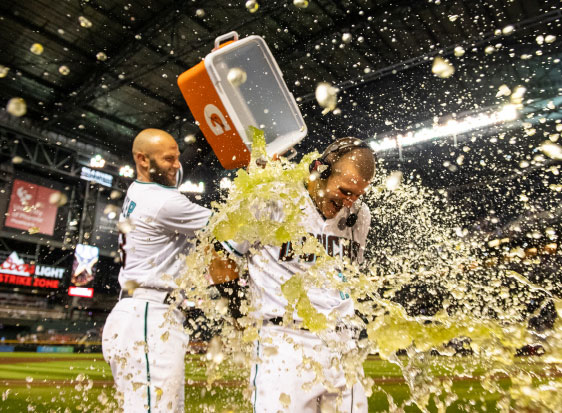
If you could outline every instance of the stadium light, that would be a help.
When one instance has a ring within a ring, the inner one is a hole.
[[[94,168],[102,168],[105,166],[105,162],[106,162],[100,154],[98,154],[96,155],[90,159],[90,166]]]
[[[134,174],[134,171],[132,167],[128,165],[124,165],[126,166],[121,167],[119,171],[119,175],[128,178],[133,178]]]
[[[223,178],[222,178],[219,184],[220,189],[228,190],[229,189],[232,187],[232,182],[229,178],[225,177]]]
[[[180,192],[187,193],[203,193],[205,192],[204,183],[202,182],[197,183],[199,184],[192,183],[191,181],[187,180],[178,188]]]
[[[460,120],[451,119],[446,123],[442,125],[436,125],[432,127],[420,129],[414,132],[409,132],[403,135],[399,134],[395,137],[386,137],[382,140],[369,142],[371,147],[378,152],[416,144],[435,139],[463,134],[481,128],[517,119],[518,113],[516,105],[509,104],[504,106],[499,110],[489,114],[485,113],[480,113],[473,116],[468,116]]]

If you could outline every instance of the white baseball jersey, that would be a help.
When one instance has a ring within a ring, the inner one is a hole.
[[[262,245],[253,245],[261,251],[254,254],[248,254],[248,265],[255,310],[252,316],[262,319],[269,319],[283,316],[286,310],[287,302],[281,291],[281,285],[290,279],[294,274],[306,272],[313,264],[316,258],[314,255],[302,257],[294,256],[290,242],[282,246]],[[304,199],[302,226],[320,242],[330,256],[342,258],[346,256],[362,263],[366,239],[369,230],[371,217],[368,207],[361,203],[357,210],[358,220],[352,228],[345,226],[338,228],[338,223],[349,215],[350,211],[344,208],[334,218],[325,220],[314,204],[303,184],[301,196],[295,203],[299,203]],[[344,289],[338,290],[331,288],[309,288],[306,293],[315,309],[325,315],[335,312],[339,319],[353,315],[354,311],[353,303]],[[225,246],[240,255],[247,254],[251,247],[248,242],[240,243],[229,241]],[[283,207],[278,204],[272,206],[268,212],[272,220],[283,222]],[[294,313],[294,321],[303,321]],[[343,288],[345,279],[344,275],[340,274]]]
[[[131,229],[120,234],[120,247],[122,254],[122,266],[119,276],[120,285],[124,289],[126,281],[134,281],[139,287],[170,289],[176,288],[174,280],[182,270],[183,260],[178,259],[181,254],[187,254],[193,245],[195,233],[206,225],[211,214],[210,210],[191,202],[174,187],[169,187],[158,184],[134,181],[128,189],[119,220],[121,228],[126,227]]]

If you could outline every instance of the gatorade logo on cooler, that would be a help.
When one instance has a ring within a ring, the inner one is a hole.
[[[205,119],[209,127],[215,135],[219,135],[225,132],[230,130],[230,126],[228,124],[224,115],[215,105],[211,104],[207,104],[204,109],[204,113]]]

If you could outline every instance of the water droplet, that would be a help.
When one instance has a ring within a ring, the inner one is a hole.
[[[83,16],[79,16],[78,18],[80,26],[86,28],[90,28],[92,27],[92,23],[90,20]]]
[[[53,205],[62,206],[66,204],[68,200],[67,195],[59,191],[55,192],[53,192],[49,197],[49,204]]]
[[[130,232],[135,228],[130,219],[128,219],[128,218],[124,220],[119,222],[117,225],[118,229],[121,233],[126,234]]]
[[[465,50],[462,46],[458,46],[454,48],[454,55],[457,57],[461,57],[465,54]]]
[[[511,34],[514,30],[514,26],[512,25],[508,25],[502,29],[502,33],[505,35],[507,35]]]
[[[191,144],[195,142],[196,140],[196,139],[195,135],[191,134],[189,134],[185,136],[184,141],[187,144]]]
[[[386,178],[385,182],[385,186],[387,190],[393,191],[397,189],[400,185],[402,181],[403,177],[403,175],[401,171],[394,171]]]
[[[70,69],[65,65],[61,65],[58,70],[60,74],[64,75],[65,76],[69,74],[70,73]]]
[[[10,68],[6,66],[0,65],[0,78],[4,78],[8,75]]]
[[[26,114],[27,110],[26,102],[23,98],[15,97],[9,100],[6,107],[7,112],[11,114],[13,116],[20,117]]]
[[[122,194],[120,191],[116,190],[112,190],[110,194],[110,199],[114,200],[119,199],[121,198]]]
[[[136,281],[132,280],[128,280],[123,284],[123,288],[126,289],[129,295],[133,295],[135,289],[139,287],[139,285]]]
[[[285,393],[281,393],[279,397],[279,400],[285,409],[289,408],[291,401],[291,396]]]
[[[343,33],[342,36],[342,42],[346,44],[350,43],[352,39],[352,37],[351,33]]]
[[[238,87],[244,83],[245,83],[247,79],[247,75],[245,71],[241,68],[237,67],[234,67],[229,70],[227,77],[228,80],[233,86]]]
[[[320,106],[324,108],[323,114],[335,109],[337,104],[337,95],[338,89],[329,83],[325,82],[322,82],[317,85],[315,92],[315,96],[317,101]]]
[[[547,35],[544,39],[546,43],[552,43],[556,40],[556,36],[552,35]]]
[[[446,59],[437,56],[434,60],[432,67],[432,72],[437,76],[441,78],[447,78],[453,75],[455,71],[454,66]]]
[[[203,9],[197,9],[196,12],[196,16],[199,18],[203,18],[205,15],[205,10]]]
[[[448,17],[449,21],[453,22],[457,20],[459,17],[459,15],[449,15]]]
[[[562,160],[562,146],[559,145],[550,141],[545,141],[539,146],[539,150],[541,151],[547,156],[552,159],[561,160]]]
[[[100,51],[96,55],[97,60],[102,61],[106,61],[108,57],[107,56],[105,53]]]
[[[507,96],[508,96],[511,94],[511,90],[507,85],[503,84],[498,88],[498,92],[496,93],[496,97]]]
[[[246,9],[251,13],[256,13],[259,8],[259,4],[254,0],[248,0],[245,4]]]
[[[542,45],[544,42],[544,36],[542,35],[540,35],[536,37],[536,40],[537,44]]]
[[[35,43],[30,47],[30,51],[34,54],[36,55],[40,55],[43,53],[44,49],[44,47],[39,43]]]
[[[307,0],[293,0],[293,4],[295,7],[303,9],[308,7],[309,3],[309,1]]]

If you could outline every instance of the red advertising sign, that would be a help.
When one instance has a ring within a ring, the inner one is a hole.
[[[59,191],[17,179],[15,179],[13,185],[7,216],[5,222],[5,226],[13,228],[25,230],[31,233],[40,233],[53,236],[58,206],[49,202],[51,195]]]
[[[91,298],[93,297],[94,289],[92,288],[79,287],[75,287],[71,286],[68,291],[68,295],[71,296],[80,297]]]
[[[39,264],[29,264],[19,257],[16,251],[13,251],[4,262],[0,264],[0,284],[8,284],[16,286],[39,288],[59,288],[60,281],[63,277],[65,272],[64,268],[50,266]]]

